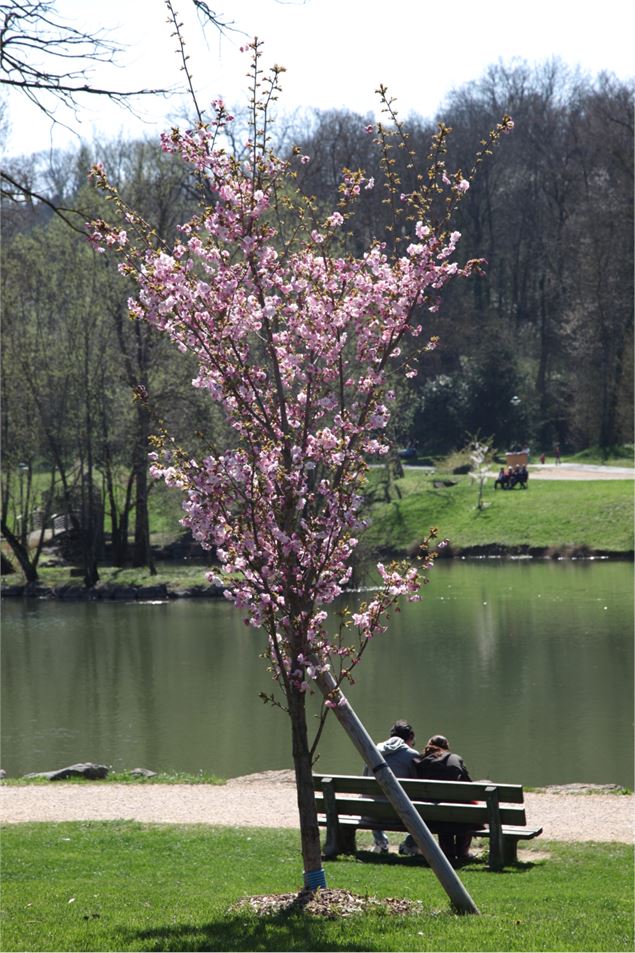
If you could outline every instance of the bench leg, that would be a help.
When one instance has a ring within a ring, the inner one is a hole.
[[[322,859],[333,859],[337,857],[339,853],[339,845],[337,839],[337,833],[331,828],[327,828],[327,834],[326,839],[322,853]]]
[[[337,856],[340,851],[339,846],[339,828],[338,815],[333,782],[330,778],[324,780],[323,788],[327,826],[327,835],[323,853],[323,858],[333,858]]]
[[[356,830],[352,827],[340,827],[339,837],[340,845],[340,852],[344,854],[349,854],[353,855],[357,853],[356,844]]]
[[[516,864],[518,859],[517,856],[517,850],[518,838],[505,836],[503,838],[503,862],[504,866],[508,866]]]
[[[324,778],[323,783],[323,788],[326,818],[327,822],[327,836],[322,856],[326,859],[333,859],[341,853],[356,854],[355,829],[340,826],[334,787],[332,780]]]
[[[489,834],[490,838],[488,864],[489,868],[493,870],[501,870],[504,866],[504,841],[500,819],[499,801],[497,788],[494,786],[487,786],[485,793],[486,801],[488,812],[488,818]]]
[[[326,840],[322,854],[323,859],[334,859],[340,854],[356,854],[356,832],[355,828],[348,828],[337,825],[328,826]]]

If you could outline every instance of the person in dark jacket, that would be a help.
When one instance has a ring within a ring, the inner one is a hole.
[[[423,779],[457,781],[473,781],[461,757],[450,751],[449,742],[444,735],[433,735],[426,744],[421,756],[416,763],[417,776]],[[449,824],[439,826],[438,835],[440,847],[450,861],[467,862],[473,858],[469,851],[472,835],[469,829]]]
[[[441,735],[433,735],[428,741],[420,757],[417,761],[417,777],[433,780],[473,781],[461,757],[450,751],[448,739]]]

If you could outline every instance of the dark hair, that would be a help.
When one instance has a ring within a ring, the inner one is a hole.
[[[427,743],[429,745],[436,747],[442,748],[449,749],[449,744],[448,739],[444,736],[438,734],[431,736]]]
[[[390,730],[390,737],[396,736],[407,742],[410,738],[414,736],[414,730],[410,724],[403,720],[397,720]]]
[[[433,735],[427,742],[424,749],[423,754],[425,756],[443,751],[449,751],[449,743],[447,737],[440,735]]]

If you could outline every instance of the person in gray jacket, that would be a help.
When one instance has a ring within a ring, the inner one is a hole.
[[[420,759],[420,753],[413,747],[415,736],[412,726],[404,720],[397,720],[390,730],[390,737],[377,745],[378,750],[397,778],[417,778],[415,759]],[[374,843],[373,851],[379,853],[389,853],[389,843],[384,830],[373,830]],[[367,776],[371,773],[366,765],[363,772]]]

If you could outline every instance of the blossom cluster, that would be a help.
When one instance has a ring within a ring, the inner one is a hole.
[[[121,256],[120,270],[137,281],[139,292],[128,304],[132,316],[149,322],[198,359],[198,373],[193,383],[222,406],[235,433],[234,446],[196,461],[157,451],[151,455],[151,474],[185,490],[183,522],[205,548],[215,548],[225,575],[233,578],[225,594],[244,611],[247,623],[266,628],[274,677],[303,692],[339,651],[327,632],[325,606],[335,600],[351,576],[350,559],[363,526],[360,511],[368,456],[387,452],[385,432],[393,394],[384,386],[388,363],[398,357],[406,338],[421,335],[424,310],[438,307],[438,294],[450,279],[470,274],[477,262],[460,265],[453,258],[461,233],[437,234],[430,224],[418,221],[405,251],[394,253],[377,241],[360,258],[337,254],[335,236],[345,220],[338,208],[307,229],[303,242],[284,243],[274,213],[291,171],[291,164],[255,147],[249,161],[239,161],[215,146],[216,126],[164,135],[163,149],[179,155],[203,181],[212,201],[180,228],[180,237],[171,248],[137,247],[122,229],[96,222],[91,239],[99,247],[113,247]],[[352,616],[362,646],[385,627],[385,611],[399,597],[418,598],[419,571],[380,568],[385,592]],[[360,173],[345,172],[340,194],[358,197],[375,184]],[[104,169],[94,169],[95,179],[107,188]],[[231,121],[221,105],[223,125]]]

